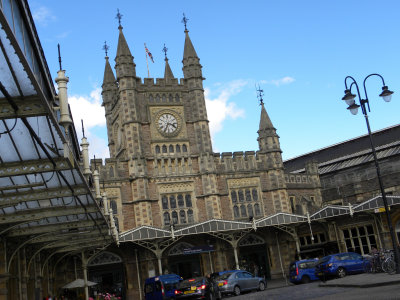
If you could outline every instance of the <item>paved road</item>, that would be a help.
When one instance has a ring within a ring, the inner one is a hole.
[[[335,300],[352,299],[356,300],[373,299],[400,299],[400,284],[370,288],[359,288],[337,287],[319,287],[319,282],[309,283],[311,284],[297,285],[291,285],[286,287],[271,289],[261,292],[256,292],[246,293],[237,297],[229,296],[224,297],[224,299],[235,300],[259,300],[270,299],[274,300],[283,299],[288,300],[312,299]]]

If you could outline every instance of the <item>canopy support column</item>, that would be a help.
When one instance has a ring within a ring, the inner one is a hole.
[[[88,279],[87,281],[87,260],[86,260],[84,252],[83,251],[81,252],[82,258],[82,264],[83,270],[84,284],[85,300],[89,300]]]

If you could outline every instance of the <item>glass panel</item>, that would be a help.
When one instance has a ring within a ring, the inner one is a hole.
[[[261,214],[260,207],[258,203],[257,202],[254,206],[255,215],[258,216],[262,215]]]
[[[243,205],[240,207],[241,213],[241,217],[246,217],[247,215],[246,207],[247,206]]]
[[[173,97],[171,93],[169,96],[169,102],[173,102]]]
[[[239,209],[238,206],[235,205],[233,208],[234,216],[234,218],[239,218],[240,217],[239,213]]]
[[[360,227],[358,228],[359,232],[360,237],[361,236],[365,235],[365,228],[364,227]]]
[[[191,195],[189,194],[185,195],[186,208],[187,207],[192,207]]]
[[[351,228],[351,233],[352,237],[354,237],[358,236],[357,229],[355,228]]]
[[[159,154],[160,152],[160,146],[157,145],[155,148],[156,153]]]
[[[252,191],[253,201],[258,201],[258,194],[257,189],[253,189]]]
[[[253,208],[251,204],[248,204],[247,206],[248,216],[251,217],[253,216]]]
[[[233,203],[236,203],[237,201],[237,195],[236,191],[231,191],[231,198]]]
[[[244,197],[243,190],[239,190],[238,193],[239,200],[240,202],[244,202]]]
[[[326,234],[322,233],[320,235],[320,242],[322,243],[326,241],[325,235]]]
[[[350,237],[348,229],[344,229],[343,232],[345,238],[349,238]]]
[[[170,216],[168,212],[166,212],[163,214],[164,218],[164,224],[166,225],[170,225]]]
[[[3,0],[3,13],[4,13],[7,20],[12,30],[14,30],[13,26],[13,20],[11,7],[10,0]]]
[[[20,13],[18,6],[14,0],[13,3],[14,24],[15,28],[15,34],[20,47],[25,54],[24,40],[23,38],[22,27],[22,21]]]
[[[156,102],[160,102],[160,98],[159,95],[156,95]]]
[[[178,204],[178,205],[180,208],[184,207],[184,201],[183,196],[182,194],[178,194],[177,198]]]
[[[245,192],[246,197],[246,201],[250,201],[251,202],[252,201],[251,196],[250,190],[248,189],[246,189]]]
[[[170,198],[170,205],[171,209],[177,208],[176,207],[176,200],[174,195],[171,195]]]
[[[370,235],[374,234],[373,226],[371,225],[370,225],[366,226],[366,227],[368,234],[372,234]]]
[[[193,212],[190,208],[187,212],[188,220],[189,223],[193,223],[194,221]]]
[[[175,211],[173,211],[172,214],[172,220],[173,224],[178,224],[178,213]]]
[[[152,102],[154,101],[153,96],[151,94],[149,97],[149,101]]]
[[[176,102],[179,102],[180,100],[180,98],[178,94],[176,94],[175,99]]]
[[[176,145],[176,152],[181,152],[181,150],[180,145]]]
[[[180,222],[181,224],[185,224],[186,222],[186,214],[184,210],[182,210],[179,212],[180,218]]]
[[[110,202],[113,213],[115,216],[118,212],[117,209],[117,205],[115,201],[114,200],[110,200],[112,201]]]
[[[163,209],[167,209],[169,208],[168,205],[168,200],[167,196],[162,196],[162,207]]]
[[[170,145],[169,147],[169,151],[170,153],[174,153],[174,149],[173,145]]]
[[[182,150],[183,152],[187,152],[187,147],[184,143],[182,146]]]
[[[166,102],[166,95],[164,95],[166,94],[162,95],[162,102]]]
[[[163,145],[162,147],[162,151],[163,153],[167,153],[167,149],[166,145]]]

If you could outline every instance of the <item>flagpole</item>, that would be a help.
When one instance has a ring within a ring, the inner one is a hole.
[[[146,63],[147,67],[148,74],[148,78],[150,78],[149,72],[148,57],[148,56],[146,52],[146,44],[144,44],[145,48]]]

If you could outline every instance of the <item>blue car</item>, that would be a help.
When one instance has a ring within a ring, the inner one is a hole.
[[[144,291],[145,295],[145,300],[158,300],[175,299],[175,293],[178,283],[183,280],[179,275],[173,274],[166,274],[168,275],[163,275],[147,278],[145,281]]]
[[[304,283],[308,283],[311,281],[319,280],[319,279],[315,274],[315,266],[318,261],[318,259],[305,259],[307,260],[302,260],[291,263],[289,269],[289,278],[290,282],[295,284]]]
[[[342,278],[349,274],[363,273],[365,269],[365,265],[370,263],[359,254],[351,252],[347,252],[345,253],[340,253],[326,256],[320,259],[317,263],[315,267],[315,273],[320,279],[324,279],[328,277],[337,277]]]

